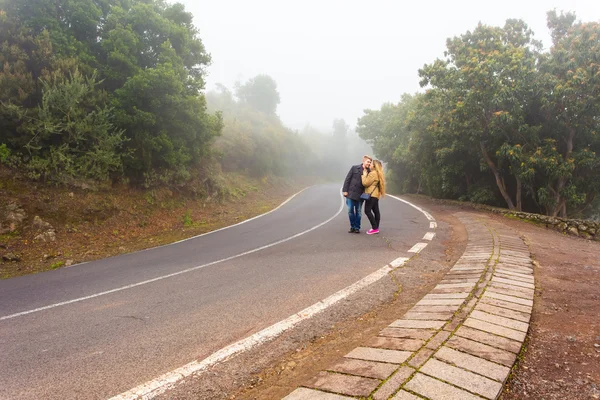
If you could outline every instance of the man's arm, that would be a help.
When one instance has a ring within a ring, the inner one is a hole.
[[[353,167],[351,167],[345,179],[344,184],[342,190],[344,196],[347,196],[349,188],[349,185],[352,177],[353,171]]]

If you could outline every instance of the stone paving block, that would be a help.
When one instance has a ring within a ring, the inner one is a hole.
[[[370,361],[351,359],[344,358],[327,369],[330,371],[337,372],[383,380],[387,379],[398,367],[397,365],[393,364]]]
[[[411,312],[407,312],[403,317],[407,319],[418,320],[433,320],[446,321],[452,318],[454,314],[451,312],[433,312],[435,313],[423,312],[417,313]]]
[[[470,292],[457,292],[459,293],[438,294],[428,294],[423,297],[425,299],[435,299],[439,298],[444,299],[465,299],[469,296]]]
[[[459,305],[439,306],[422,306],[416,305],[409,310],[410,313],[425,313],[432,312],[430,313],[442,312],[446,312],[455,313],[460,307]]]
[[[472,288],[435,288],[429,293],[432,294],[451,294],[459,292],[471,292]]]
[[[495,268],[498,268],[512,272],[526,274],[532,274],[533,270],[532,269],[528,267],[518,266],[510,264],[504,263],[497,263]]]
[[[452,364],[456,366],[485,376],[489,378],[500,382],[504,382],[510,372],[510,368],[488,361],[484,359],[443,346],[434,355],[434,357],[442,361]]]
[[[455,387],[423,374],[418,373],[403,387],[409,390],[432,400],[481,400],[481,398],[461,389]]]
[[[485,266],[456,266],[456,265],[449,271],[451,272],[470,273],[474,273],[472,274],[479,273],[483,273],[485,269]]]
[[[491,281],[503,283],[508,285],[520,287],[534,290],[535,288],[534,284],[528,283],[523,282],[516,280],[507,279],[499,277],[494,277]]]
[[[485,312],[480,310],[475,310],[471,313],[470,317],[487,322],[498,325],[510,328],[518,331],[527,332],[530,324],[524,322],[518,321],[504,317],[491,314]]]
[[[455,315],[451,321],[446,325],[444,326],[443,330],[449,332],[453,332],[457,327],[461,325],[467,314],[468,313],[464,311],[460,313],[458,314],[460,315]]]
[[[498,287],[498,283],[494,283],[489,286],[487,291],[498,294],[502,295],[511,296],[516,298],[520,298],[527,301],[532,301],[533,297],[533,293],[526,294],[521,291],[507,289]]]
[[[386,400],[402,386],[410,377],[415,371],[415,370],[409,367],[401,367],[397,372],[376,391],[373,396],[373,400]]]
[[[496,273],[500,273],[506,275],[517,277],[519,278],[528,279],[532,282],[534,281],[533,270],[532,270],[527,273],[515,272],[508,269],[500,268],[497,267],[495,270]]]
[[[347,358],[351,358],[372,361],[384,362],[396,364],[400,364],[407,360],[412,354],[413,352],[382,349],[366,347],[358,347],[344,356]]]
[[[423,299],[416,303],[416,305],[461,305],[464,301],[464,299]]]
[[[446,341],[446,346],[478,357],[504,365],[511,368],[516,359],[516,354],[481,343],[455,335]]]
[[[345,400],[354,399],[351,397],[344,396],[323,392],[306,388],[299,388],[281,400]]]
[[[535,293],[535,289],[520,287],[522,286],[516,286],[494,280],[490,281],[490,285],[496,287],[515,292],[518,292],[527,295],[531,295],[531,294]]]
[[[461,326],[455,333],[455,335],[481,343],[504,350],[517,354],[519,353],[522,346],[520,342],[509,339],[485,332],[464,326]]]
[[[503,283],[496,281],[491,281],[495,284],[500,286],[501,287],[505,287],[508,289],[518,290],[525,291],[532,291],[536,289],[532,289],[524,288],[517,286],[515,286]],[[496,273],[493,277],[505,278],[509,276],[510,275]],[[511,279],[516,277],[512,276],[511,275]],[[522,279],[520,278],[516,278],[517,279]]]
[[[477,280],[481,277],[481,273],[467,274],[466,274],[459,271],[457,272],[448,272],[444,277],[444,279],[453,279],[451,280],[458,279],[468,279],[473,280],[473,279]]]
[[[420,372],[445,381],[467,390],[471,392],[476,393],[489,399],[495,399],[502,388],[502,384],[485,377],[462,369],[435,359],[430,359],[420,370]]]
[[[532,276],[526,276],[522,274],[510,273],[505,272],[496,270],[495,272],[495,276],[497,277],[501,277],[507,279],[511,279],[523,282],[530,283],[534,284],[534,277]]]
[[[451,289],[460,288],[472,288],[475,286],[474,283],[452,283],[450,284],[440,284],[436,285],[435,289],[444,289],[453,288]]]
[[[426,345],[426,347],[430,349],[434,350],[441,346],[441,345],[451,334],[450,332],[444,331],[439,331]]]
[[[488,322],[477,319],[471,318],[467,318],[463,324],[469,327],[491,333],[511,339],[516,340],[521,342],[525,340],[526,333],[498,325],[493,324]]]
[[[425,340],[411,339],[392,338],[377,336],[379,337],[374,337],[367,341],[366,345],[369,347],[380,348],[395,350],[412,351],[416,351],[422,347],[425,343]]]
[[[526,313],[531,314],[532,306],[527,306],[501,300],[487,297],[483,296],[480,302],[485,304],[489,304],[495,306],[509,309]]]
[[[464,283],[477,283],[480,279],[479,277],[471,278],[454,278],[451,276],[446,276],[446,277],[438,283],[443,284]]]
[[[529,258],[529,252],[525,250],[521,251],[504,249],[503,247],[502,253],[504,254],[516,256],[525,258]]]
[[[518,265],[526,266],[531,264],[531,260],[528,256],[527,258],[521,257],[514,257],[501,254],[499,260],[499,262],[508,263],[512,263]]]
[[[536,290],[531,289],[514,286],[502,283],[495,281],[490,282],[490,287],[493,287],[510,291],[515,293],[519,293],[521,294],[516,297],[532,298],[529,296],[533,296]]]
[[[445,323],[444,321],[433,321],[413,320],[409,320],[401,319],[396,321],[389,325],[389,327],[405,328],[430,329],[441,329]]]
[[[419,351],[408,361],[408,365],[409,365],[415,368],[419,368],[421,366],[433,355],[434,351],[434,350],[424,348]]]
[[[392,396],[392,400],[422,400],[422,398],[416,396],[410,393],[403,390],[402,390],[398,393],[393,397]]]
[[[517,260],[508,258],[509,257],[503,257],[502,254],[499,258],[499,262],[503,264],[512,265],[514,265],[520,267],[525,267],[529,268],[533,265],[530,259]]]
[[[479,303],[476,308],[476,310],[483,311],[492,314],[497,315],[527,323],[529,322],[530,318],[530,314],[522,312],[511,310],[504,308],[498,307],[484,303]]]
[[[519,261],[500,257],[499,260],[499,264],[505,265],[508,266],[513,266],[519,268],[532,268],[533,265],[530,259],[528,260]]]
[[[489,291],[487,291],[483,296],[482,298],[491,298],[499,300],[501,300],[527,306],[533,306],[533,302],[532,300],[524,299],[512,296],[500,294]]]
[[[526,266],[530,266],[532,265],[530,256],[528,254],[523,256],[512,256],[508,254],[504,251],[501,251],[501,254],[499,259],[501,262],[519,265]]]
[[[315,389],[319,389],[341,394],[352,396],[361,396],[366,397],[379,385],[381,381],[377,379],[345,375],[322,371],[307,382],[304,386]]]
[[[379,334],[380,336],[389,337],[427,340],[436,333],[434,330],[424,329],[397,328],[388,328],[383,329]]]

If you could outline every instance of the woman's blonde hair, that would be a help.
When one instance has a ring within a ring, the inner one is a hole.
[[[379,189],[380,197],[383,197],[385,194],[385,176],[383,170],[383,166],[380,160],[373,160],[372,163],[373,166],[378,175],[379,179]]]

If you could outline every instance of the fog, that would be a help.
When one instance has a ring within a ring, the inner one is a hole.
[[[208,70],[207,89],[213,89],[218,82],[231,88],[237,80],[244,81],[258,74],[269,74],[277,83],[281,98],[278,114],[287,126],[299,130],[308,123],[320,129],[330,130],[333,118],[344,118],[352,128],[365,108],[378,109],[383,102],[397,102],[402,93],[419,91],[417,69],[443,55],[446,39],[473,29],[479,23],[502,26],[507,18],[521,18],[528,24],[547,48],[551,43],[546,27],[546,11],[553,9],[576,12],[578,19],[588,21],[600,19],[600,2],[587,0],[504,1],[500,2],[468,1],[423,1],[409,2],[386,0],[363,1],[353,0],[307,0],[294,2],[275,0],[230,0],[212,1],[182,0],[187,10],[193,12],[200,35],[213,60]]]

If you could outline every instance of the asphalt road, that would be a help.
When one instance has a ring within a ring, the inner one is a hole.
[[[406,252],[428,232],[429,222],[422,213],[399,201],[386,196],[380,203],[382,212],[381,235],[347,234],[349,223],[338,185],[318,185],[307,189],[273,212],[239,225],[171,245],[34,275],[0,281],[0,399],[103,399],[116,395],[194,360],[201,360],[218,350],[280,321],[365,277],[398,257],[410,255]],[[363,231],[370,226],[363,215]],[[305,234],[292,237],[322,224]]]

